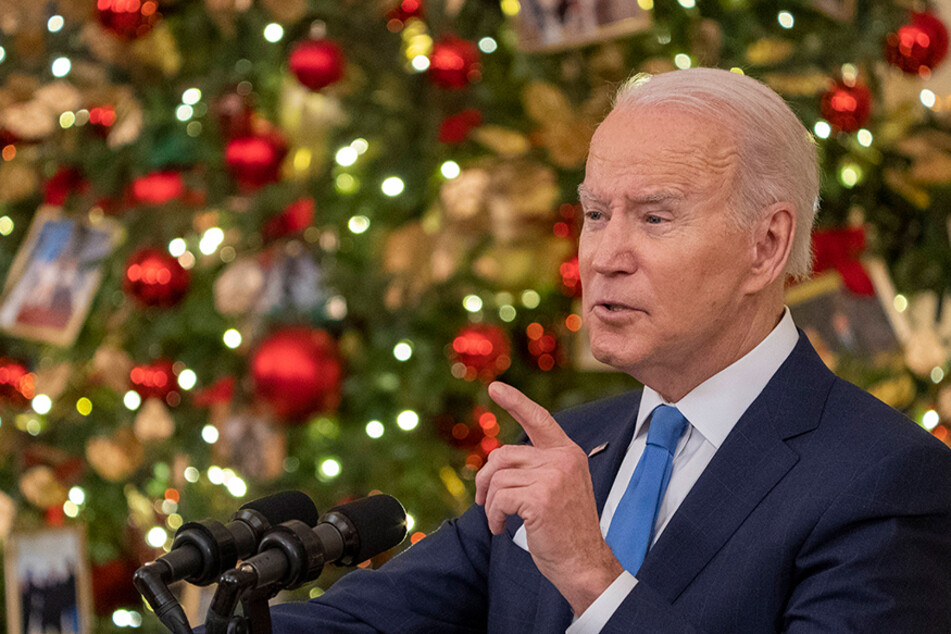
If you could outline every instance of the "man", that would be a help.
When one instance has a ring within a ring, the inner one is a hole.
[[[694,69],[629,81],[592,139],[581,196],[585,216],[579,250],[586,322],[594,356],[643,382],[644,390],[580,407],[554,417],[513,388],[495,382],[488,394],[522,424],[532,445],[506,446],[492,453],[477,477],[477,505],[377,571],[356,571],[314,602],[281,606],[273,613],[277,632],[559,632],[950,632],[951,624],[951,452],[912,422],[828,371],[782,305],[785,280],[809,274],[809,235],[819,191],[815,151],[808,133],[776,93],[748,77],[712,69]]]

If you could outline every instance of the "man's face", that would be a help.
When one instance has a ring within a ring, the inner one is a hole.
[[[583,316],[590,333],[593,356],[656,388],[696,364],[725,367],[743,335],[744,282],[752,262],[750,233],[735,229],[727,215],[737,167],[737,148],[728,129],[712,121],[695,117],[675,108],[613,111],[596,131],[591,144],[581,196],[585,217],[578,253],[583,292]]]

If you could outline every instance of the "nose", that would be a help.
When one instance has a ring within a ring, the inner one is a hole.
[[[598,230],[588,233],[582,232],[579,248],[579,262],[587,260],[592,271],[601,275],[609,276],[631,274],[637,270],[637,263],[635,237],[630,229],[624,222],[622,214],[616,214]]]

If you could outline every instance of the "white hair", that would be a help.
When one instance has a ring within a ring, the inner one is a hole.
[[[798,280],[810,275],[812,265],[811,232],[818,206],[819,176],[815,142],[812,136],[781,97],[763,83],[742,74],[714,68],[694,68],[655,75],[637,74],[622,85],[616,95],[614,107],[629,109],[662,105],[677,106],[689,112],[724,124],[737,135],[739,161],[731,218],[739,228],[751,229],[765,208],[776,202],[786,201],[795,204],[796,230],[785,273]]]

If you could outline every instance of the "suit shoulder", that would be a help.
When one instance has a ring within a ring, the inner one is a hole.
[[[837,377],[830,392],[823,417],[827,420],[838,422],[846,427],[846,431],[856,438],[864,438],[870,443],[881,446],[883,451],[893,451],[903,447],[922,449],[939,452],[951,464],[951,450],[931,434],[906,416],[867,392],[843,379]]]

